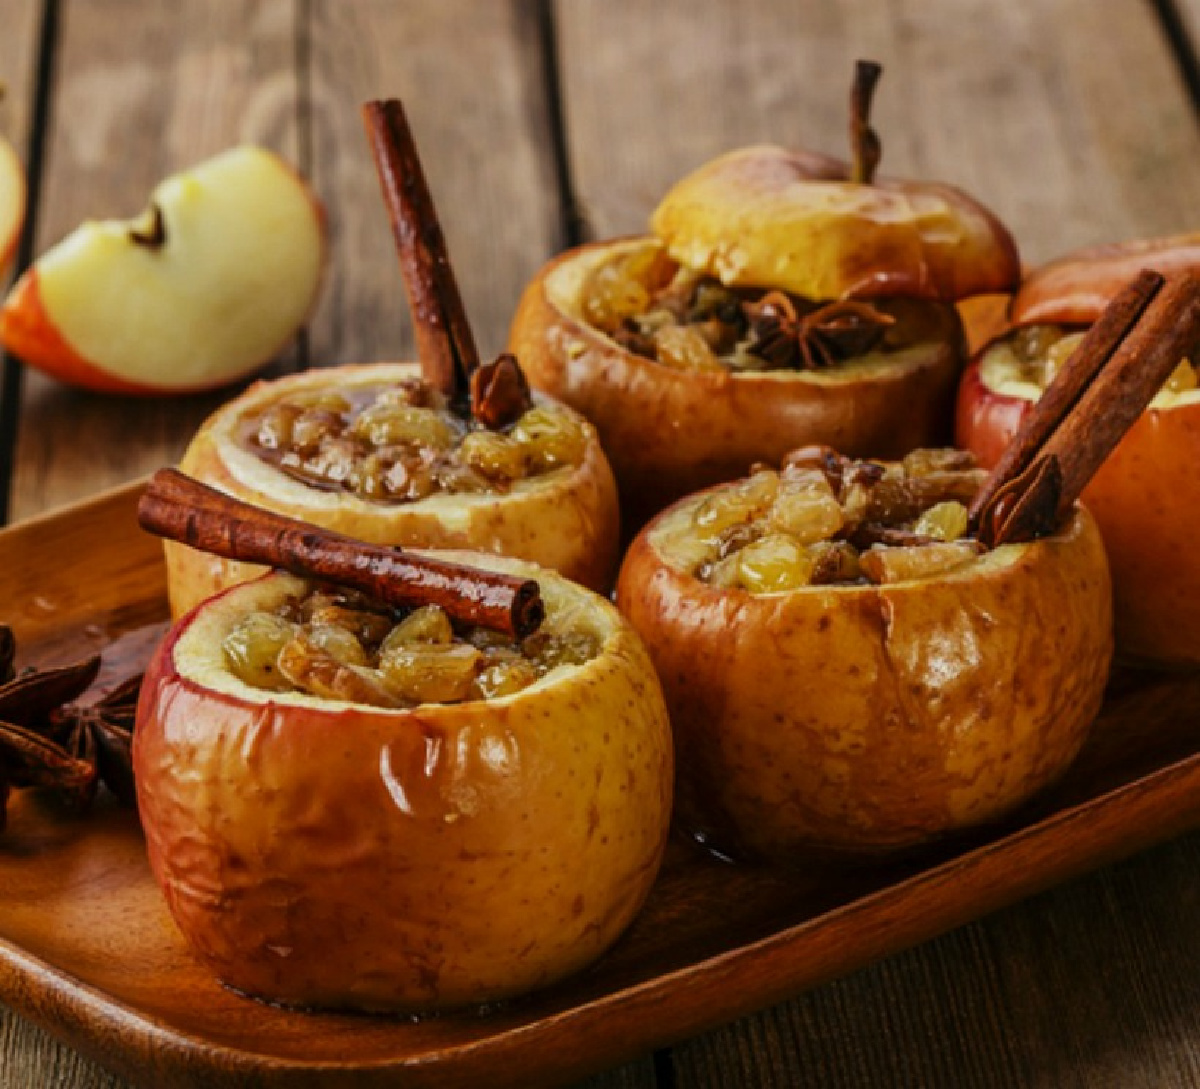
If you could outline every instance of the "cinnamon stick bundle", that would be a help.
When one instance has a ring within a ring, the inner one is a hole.
[[[388,604],[412,608],[430,604],[441,606],[454,621],[482,626],[520,640],[536,631],[546,615],[537,582],[408,553],[397,548],[364,543],[328,530],[258,508],[211,488],[173,469],[163,469],[153,475],[137,507],[140,526],[148,531],[224,558],[281,568],[299,576],[327,581],[358,590]]]

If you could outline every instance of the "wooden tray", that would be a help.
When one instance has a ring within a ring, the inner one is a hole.
[[[1200,823],[1200,678],[1123,674],[1115,679],[1094,737],[1065,783],[1006,825],[921,858],[856,872],[788,873],[725,865],[676,843],[644,913],[623,940],[593,969],[559,987],[499,1008],[416,1021],[347,1015],[307,1014],[264,1006],[223,989],[194,964],[168,916],[148,870],[136,817],[104,798],[87,823],[62,813],[29,791],[16,796],[0,846],[0,1000],[129,1079],[148,1086],[440,1086],[527,1086],[568,1081],[764,1006]],[[0,533],[0,616],[16,628],[23,661],[50,663],[105,649],[101,686],[140,667],[165,625],[164,579],[158,544],[137,530],[133,512],[138,486],[131,486]]]

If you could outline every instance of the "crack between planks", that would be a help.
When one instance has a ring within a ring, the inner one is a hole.
[[[549,125],[554,176],[559,196],[560,216],[560,249],[575,247],[588,240],[590,232],[585,215],[578,199],[570,163],[562,90],[561,67],[554,0],[536,0],[536,22],[541,69]]]
[[[1200,45],[1192,39],[1179,8],[1177,0],[1150,0],[1150,5],[1155,12],[1177,68],[1189,95],[1194,112],[1200,117],[1200,58],[1197,51]]]
[[[18,276],[28,268],[33,260],[49,126],[60,22],[60,0],[44,0],[38,38],[33,105],[26,158],[27,196],[25,220],[18,244],[15,272]],[[23,387],[23,365],[12,355],[4,352],[0,389],[0,524],[8,524],[10,512]]]

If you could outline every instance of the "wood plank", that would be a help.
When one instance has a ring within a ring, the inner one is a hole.
[[[884,142],[884,172],[937,178],[961,185],[993,207],[1018,235],[1026,261],[1040,262],[1068,248],[1107,240],[1193,229],[1200,220],[1200,186],[1180,183],[1179,166],[1200,161],[1200,130],[1149,4],[1122,0],[1106,5],[1102,21],[1083,0],[1053,4],[992,4],[985,0],[891,1],[858,0],[800,6],[780,0],[751,0],[735,6],[704,0],[666,0],[649,9],[633,0],[583,0],[557,6],[571,165],[578,193],[596,236],[642,231],[655,202],[681,173],[727,148],[765,140],[841,153],[845,145],[847,83],[855,56],[877,57],[886,67],[876,98],[875,120]],[[1136,93],[1130,93],[1129,72],[1138,72]]]
[[[532,4],[510,1],[484,5],[463,1],[401,5],[375,0],[318,2],[314,5],[312,83],[314,180],[329,201],[334,237],[332,290],[311,332],[311,357],[315,365],[412,357],[413,342],[396,256],[359,114],[359,103],[371,98],[399,97],[405,102],[481,353],[487,358],[502,349],[520,288],[556,246],[559,215]]]
[[[1193,54],[1200,54],[1200,0],[1176,0],[1180,15],[1189,37]]]
[[[926,1089],[1008,1089],[1013,1086],[1053,1086],[1057,1089],[1186,1089],[1200,1083],[1200,1060],[1192,1035],[1200,1005],[1195,986],[1200,944],[1193,917],[1200,892],[1200,836],[1192,834],[1110,869],[1072,883],[768,1011],[675,1048],[674,1058],[679,1089],[712,1089],[732,1085],[753,1085],[760,1089],[883,1089],[919,1085]]]
[[[39,253],[86,219],[136,214],[158,179],[238,142],[256,142],[274,148],[295,161],[297,153],[297,90],[292,68],[295,34],[293,0],[267,0],[214,6],[199,0],[156,6],[139,0],[119,0],[105,5],[63,3],[45,171],[36,235]],[[27,371],[11,489],[14,520],[82,497],[176,459],[199,423],[224,395],[142,399],[85,394]]]

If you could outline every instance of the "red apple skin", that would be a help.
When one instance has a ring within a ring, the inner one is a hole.
[[[1200,231],[1187,234],[1152,239],[1134,240],[1075,251],[1036,269],[1023,281],[1012,303],[1011,318],[1014,324],[1054,324],[1091,325],[1119,290],[1145,268],[1167,275],[1182,271],[1200,269]]]
[[[597,958],[630,923],[653,883],[665,846],[671,804],[672,754],[665,707],[644,648],[626,624],[606,641],[601,657],[556,685],[498,701],[425,706],[402,712],[334,704],[327,710],[240,699],[179,675],[172,653],[188,623],[208,606],[201,606],[169,632],[149,666],[142,688],[133,750],[139,805],[151,866],[177,924],[200,960],[222,981],[246,993],[290,1005],[416,1012],[490,1001],[546,985]],[[248,590],[241,585],[213,601]]]
[[[62,337],[44,309],[36,268],[30,268],[18,281],[9,297],[0,308],[0,343],[21,360],[62,382],[97,392],[138,395],[146,395],[158,392],[123,380],[96,367],[84,358]]]
[[[1085,490],[1082,499],[1099,524],[1109,558],[1114,585],[1114,613],[1118,656],[1125,660],[1170,666],[1200,665],[1200,554],[1195,546],[1200,533],[1200,515],[1188,498],[1200,458],[1200,403],[1147,409],[1118,445]],[[956,412],[956,443],[974,452],[984,466],[994,465],[1033,405],[1030,401],[997,393],[983,384],[977,359],[970,364],[961,383]]]

